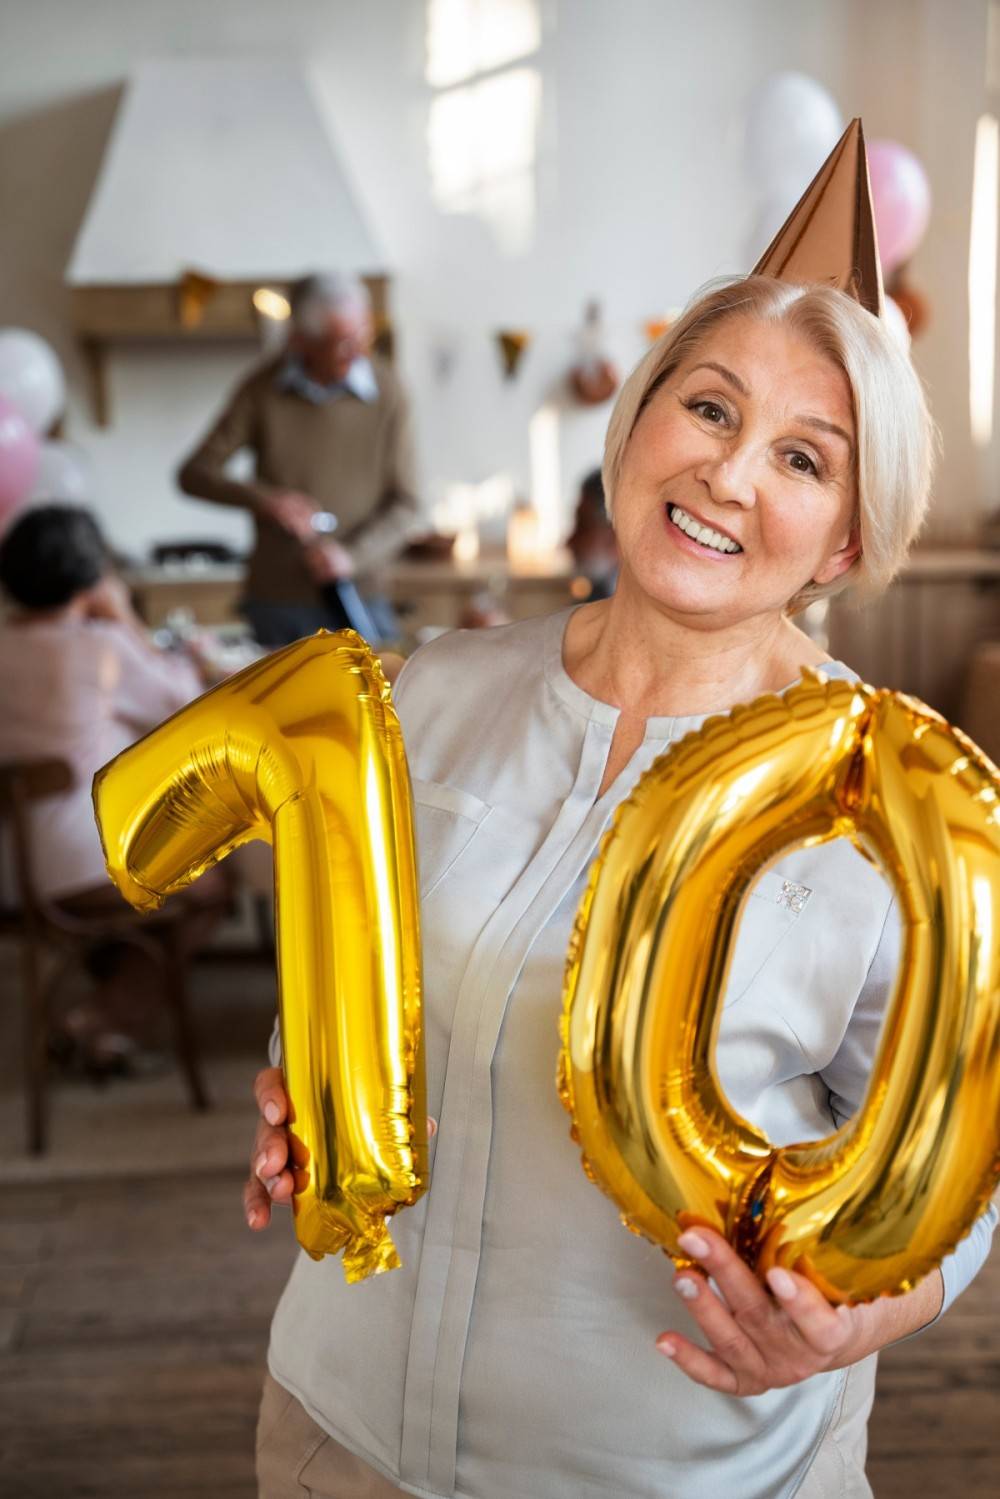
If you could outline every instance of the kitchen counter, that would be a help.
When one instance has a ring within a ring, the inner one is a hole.
[[[511,563],[505,554],[484,555],[472,561],[401,559],[380,570],[371,582],[397,606],[409,634],[428,627],[454,627],[465,607],[480,594],[489,593],[512,618],[523,618],[561,608],[575,597],[586,597],[584,580],[577,581],[571,553],[562,549],[537,561]],[[139,566],[125,571],[142,617],[153,628],[163,623],[169,615],[182,610],[200,624],[219,625],[236,622],[245,573],[244,564],[191,562]]]

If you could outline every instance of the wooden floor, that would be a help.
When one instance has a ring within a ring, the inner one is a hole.
[[[253,1434],[270,1316],[288,1271],[293,1249],[289,1227],[252,1237],[243,1226],[240,1203],[241,1178],[232,1171],[197,1177],[21,1188],[5,1202],[0,1240],[0,1338],[0,1495],[14,1499],[253,1499]]]
[[[240,1199],[244,1124],[225,1103],[229,1067],[250,1126],[246,1087],[263,1052],[273,1006],[273,981],[259,969],[245,976],[211,975],[196,998],[209,1072],[220,1104],[215,1113],[195,1119],[206,1145],[202,1152],[181,1129],[190,1127],[180,1090],[163,1082],[115,1084],[110,1096],[78,1084],[55,1097],[53,1162],[67,1161],[62,1179],[25,1182],[11,1175],[21,1148],[21,1128],[0,1147],[0,1497],[19,1499],[253,1499],[253,1428],[270,1317],[295,1251],[288,1219],[265,1234],[252,1237],[243,1225]],[[877,1499],[1000,1498],[1000,1249],[973,1286],[940,1326],[884,1355],[872,1432],[870,1474]],[[16,1008],[1,964],[0,1089],[11,1087],[17,1049],[10,1027]],[[92,1109],[97,1176],[79,1175],[80,1136]],[[149,1171],[136,1172],[134,1137]]]
[[[886,1351],[881,1357],[877,1395],[871,1424],[868,1474],[877,1499],[997,1499],[1000,1494],[1000,1243],[968,1291],[935,1327]]]
[[[5,1202],[0,1235],[0,1495],[17,1499],[253,1499],[253,1431],[269,1318],[293,1254],[287,1224],[252,1239],[241,1226],[238,1173],[220,1172],[208,1176],[22,1187]],[[938,1328],[884,1355],[872,1435],[870,1474],[878,1499],[1000,1495],[1000,1360],[997,1338],[1000,1264],[997,1259]]]

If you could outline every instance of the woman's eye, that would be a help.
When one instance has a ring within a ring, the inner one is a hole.
[[[789,454],[789,461],[796,472],[807,474],[818,475],[818,470],[814,461],[805,453],[798,451]]]
[[[726,413],[723,408],[716,403],[711,401],[702,400],[693,402],[690,409],[695,410],[707,420],[714,424],[722,424],[726,419]]]

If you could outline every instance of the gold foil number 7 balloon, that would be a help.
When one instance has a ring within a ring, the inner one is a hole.
[[[380,666],[360,636],[347,631],[304,639],[260,661],[214,688],[104,767],[94,780],[94,802],[109,872],[122,894],[138,908],[153,908],[239,845],[255,837],[273,842],[283,1066],[292,1112],[290,1135],[296,1190],[293,1202],[298,1240],[314,1257],[344,1249],[344,1273],[350,1282],[400,1263],[384,1222],[388,1214],[415,1201],[427,1185],[427,1140],[421,1019],[419,927],[410,789],[401,733]]]
[[[776,1262],[808,1274],[833,1301],[909,1290],[968,1230],[996,1184],[1000,1155],[1000,823],[997,771],[973,744],[924,705],[897,694],[810,675],[801,685],[709,721],[654,764],[618,812],[594,866],[576,923],[567,964],[559,1086],[590,1174],[618,1203],[625,1223],[681,1259],[676,1240],[685,1227],[704,1223],[727,1237],[761,1272]],[[889,875],[899,899],[905,928],[904,960],[863,1105],[856,1117],[825,1140],[777,1149],[725,1101],[712,1058],[734,933],[755,875],[787,849],[845,836]]]

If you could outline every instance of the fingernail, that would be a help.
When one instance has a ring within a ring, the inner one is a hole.
[[[438,1123],[433,1117],[428,1116],[427,1121],[428,1133],[428,1137],[432,1138],[436,1135],[438,1128]]]
[[[280,1180],[280,1173],[267,1180],[264,1183],[269,1195],[273,1195],[273,1192]]]
[[[656,1346],[659,1352],[669,1358],[674,1358],[676,1354],[676,1346],[672,1340],[666,1336],[662,1336],[656,1340]]]
[[[267,1155],[265,1151],[258,1157],[255,1166],[255,1174],[262,1179],[262,1173],[267,1163]]]
[[[678,1245],[686,1254],[699,1259],[706,1257],[710,1251],[709,1243],[693,1231],[687,1231],[679,1237]]]
[[[256,1210],[250,1210],[247,1214],[247,1222],[250,1228],[256,1228],[259,1218],[259,1216]]]
[[[797,1296],[797,1286],[791,1275],[779,1267],[774,1267],[767,1272],[766,1278],[771,1289],[777,1298],[783,1301],[790,1301]]]
[[[686,1301],[693,1301],[698,1297],[699,1291],[697,1283],[689,1277],[682,1277],[674,1282],[674,1290],[680,1297]]]
[[[272,1126],[277,1125],[280,1119],[280,1111],[277,1104],[272,1100],[265,1105],[264,1111],[264,1115],[266,1119]]]

